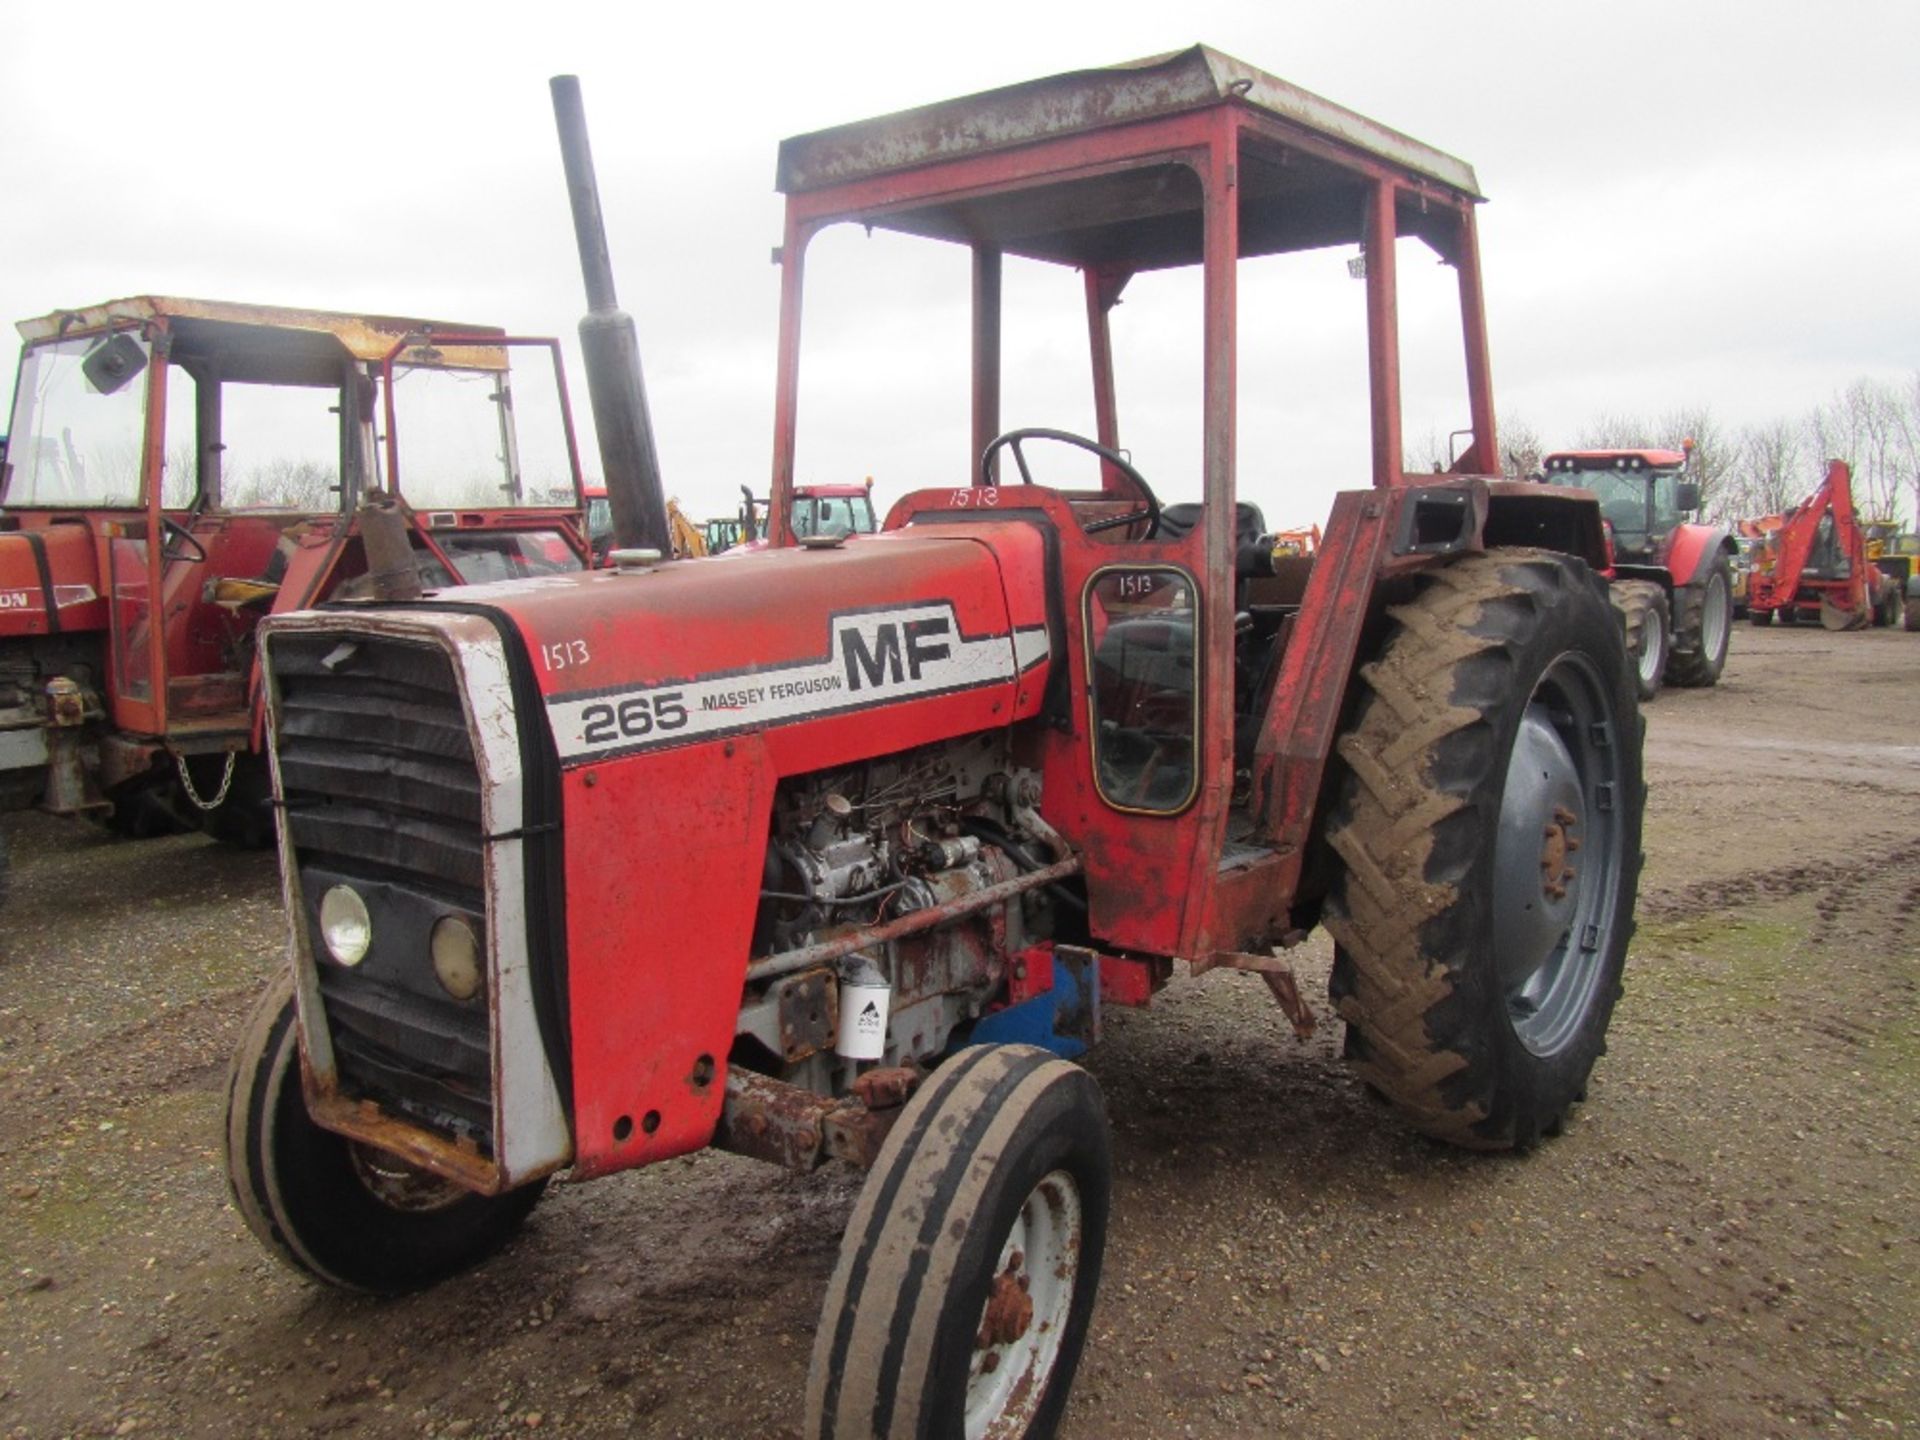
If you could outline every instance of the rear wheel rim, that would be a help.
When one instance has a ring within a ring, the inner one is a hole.
[[[975,1335],[964,1405],[964,1440],[998,1440],[1025,1435],[1043,1402],[1058,1363],[1077,1286],[1084,1230],[1083,1209],[1078,1185],[1066,1170],[1054,1170],[1041,1179],[1023,1204],[1002,1247]]]
[[[1590,659],[1570,652],[1553,661],[1536,685],[1522,715],[1509,756],[1494,850],[1495,966],[1514,1033],[1528,1050],[1543,1057],[1555,1054],[1577,1036],[1596,996],[1617,915],[1622,858],[1620,774],[1618,721],[1607,685]]]

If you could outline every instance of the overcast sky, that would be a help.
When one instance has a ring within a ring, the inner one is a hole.
[[[1743,3],[1169,4],[583,5],[547,2],[316,9],[282,5],[8,5],[0,82],[0,316],[15,319],[128,294],[163,293],[474,321],[570,337],[584,304],[545,82],[555,72],[581,75],[623,306],[636,316],[668,487],[698,516],[728,510],[743,481],[764,494],[769,468],[780,208],[771,180],[781,137],[999,85],[1204,42],[1471,162],[1490,201],[1479,218],[1500,407],[1559,445],[1593,417],[1708,405],[1727,427],[1802,413],[1860,374],[1901,380],[1920,368],[1920,103],[1913,78],[1920,5]],[[965,255],[950,248],[870,240],[856,231],[815,242],[799,467],[804,480],[876,478],[880,495],[961,481],[965,466]],[[1345,251],[1274,263],[1243,292],[1240,476],[1275,526],[1323,518],[1332,491],[1368,482],[1360,286],[1345,278]],[[1116,319],[1122,438],[1167,499],[1197,494],[1199,376],[1192,284],[1164,276],[1136,287]],[[1007,422],[1091,429],[1082,342],[1045,323],[1075,310],[1073,281],[1032,266],[1010,273]],[[1463,424],[1449,271],[1403,263],[1410,445]]]

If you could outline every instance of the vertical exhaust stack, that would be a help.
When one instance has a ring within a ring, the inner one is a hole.
[[[647,402],[633,318],[618,308],[606,236],[577,76],[553,76],[550,85],[589,308],[578,327],[617,548],[651,548],[666,556],[672,553],[664,490]]]

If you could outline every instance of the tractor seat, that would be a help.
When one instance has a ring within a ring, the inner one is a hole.
[[[1266,554],[1259,542],[1267,532],[1263,515],[1258,506],[1248,501],[1238,501],[1236,505],[1236,573],[1244,577],[1268,573],[1254,557]],[[1161,508],[1158,538],[1177,539],[1185,537],[1200,523],[1204,513],[1203,504],[1196,502],[1183,502]]]
[[[208,585],[206,598],[213,603],[236,613],[249,607],[270,603],[279,591],[278,583],[238,577],[219,577]]]

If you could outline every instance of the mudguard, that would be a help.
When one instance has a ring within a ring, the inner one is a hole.
[[[84,526],[64,524],[0,532],[0,638],[99,630],[106,624],[106,607],[97,578],[96,554],[92,535]]]
[[[1667,566],[1674,590],[1703,583],[1720,556],[1735,554],[1737,548],[1732,538],[1731,527],[1726,525],[1682,524],[1671,533],[1667,553]]]

